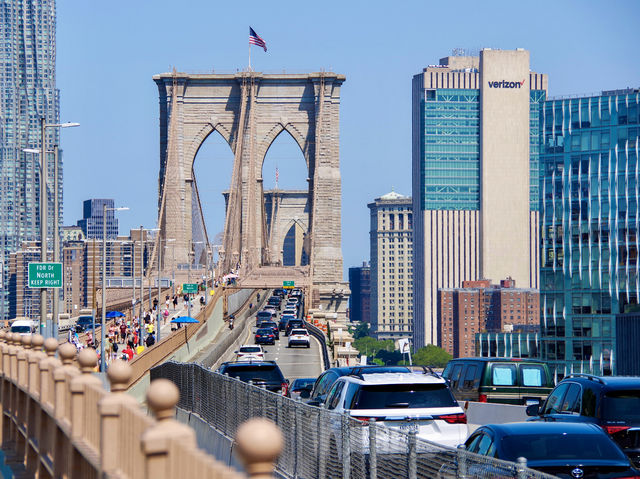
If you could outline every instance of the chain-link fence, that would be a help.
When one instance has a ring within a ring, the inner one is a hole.
[[[494,459],[420,439],[413,433],[407,433],[370,422],[365,422],[321,408],[307,405],[204,368],[200,364],[168,362],[151,370],[151,379],[164,378],[172,380],[180,390],[180,400],[178,407],[198,415],[226,437],[233,437],[238,426],[249,418],[258,416],[272,419],[284,433],[284,447],[275,469],[283,477],[298,478],[346,478],[359,479],[372,478],[447,479],[511,477],[521,479],[549,479],[554,477],[527,468],[523,465]]]

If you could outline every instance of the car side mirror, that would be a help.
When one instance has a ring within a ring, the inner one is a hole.
[[[238,352],[239,351],[234,351],[234,354],[237,354]]]
[[[323,403],[320,401],[316,399],[317,400],[314,400],[307,402],[307,404],[312,406],[321,407]]]
[[[538,416],[540,411],[540,405],[538,404],[532,404],[526,407],[526,412],[527,416]]]

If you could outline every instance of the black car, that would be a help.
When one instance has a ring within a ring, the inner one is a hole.
[[[256,331],[255,336],[255,344],[275,344],[275,335],[272,328],[261,328]]]
[[[575,479],[580,478],[599,479],[640,477],[640,472],[632,466],[629,459],[615,442],[599,427],[594,424],[580,423],[546,423],[524,422],[481,426],[472,433],[465,443],[466,449],[470,452],[506,461],[514,462],[522,456],[527,460],[527,467],[562,478]],[[467,467],[468,477],[516,477],[513,467],[500,463],[472,461]],[[450,477],[451,471],[442,470],[452,467],[446,464],[440,472],[440,477]]]
[[[256,316],[256,325],[260,324],[263,321],[268,321],[272,320],[274,315],[271,311],[264,310],[259,312],[258,312]]]
[[[604,429],[620,446],[636,465],[640,465],[640,377],[624,377],[596,376],[584,374],[574,374],[564,378],[550,393],[542,407],[535,405],[527,406],[527,415],[535,417],[529,421],[578,422],[595,423]]]
[[[377,373],[400,372],[404,373],[412,371],[408,367],[400,366],[381,366],[373,365],[371,366],[341,367],[331,368],[323,372],[316,380],[311,391],[309,399],[309,404],[316,405],[320,405],[324,402],[331,387],[338,378],[346,375],[355,374],[366,374]]]
[[[294,399],[298,398],[303,399],[308,399],[310,395],[311,390],[315,382],[316,378],[296,378],[291,384],[287,396]]]
[[[304,324],[303,320],[299,319],[290,319],[287,324],[285,332],[285,336],[289,336],[291,330],[293,329],[304,328]]]
[[[284,377],[278,365],[273,361],[268,361],[250,362],[243,361],[239,362],[226,362],[221,365],[218,372],[240,380],[244,382],[251,382],[254,386],[263,387],[270,391],[280,393],[285,396],[288,391],[288,381]]]
[[[276,340],[279,340],[279,328],[278,323],[277,323],[273,321],[265,321],[261,323],[260,322],[259,329],[270,328],[272,329],[274,335]]]
[[[269,305],[273,306],[279,310],[281,307],[281,298],[277,296],[273,296],[269,298],[268,303]]]
[[[92,316],[80,316],[76,323],[75,328],[75,332],[82,333],[88,330],[93,329],[93,324],[94,324]],[[97,322],[95,328],[97,328],[101,325]]]
[[[279,288],[280,289],[276,289],[273,291],[273,295],[282,298],[284,298],[287,294],[286,290]]]
[[[279,322],[279,330],[282,331],[286,331],[287,326],[289,321],[297,318],[294,317],[296,316],[288,315],[282,315]]]

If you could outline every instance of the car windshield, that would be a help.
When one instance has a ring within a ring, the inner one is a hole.
[[[91,324],[92,322],[92,317],[90,316],[86,317],[80,317],[77,322],[78,324],[82,324],[86,323]]]
[[[262,328],[267,328],[271,327],[272,328],[277,327],[277,324],[274,322],[264,322],[260,324],[261,329]]]
[[[629,421],[635,423],[640,423],[640,389],[635,390],[624,390],[610,391],[606,393],[603,403],[603,419],[614,421]]]
[[[262,329],[258,329],[256,332],[257,335],[264,334],[273,334],[273,332],[271,328],[260,328]]]
[[[31,328],[28,326],[12,326],[11,328],[11,332],[16,333],[29,333],[31,332]]]
[[[236,366],[228,368],[223,372],[231,377],[240,379],[242,381],[247,381],[251,380],[258,381],[283,381],[283,377],[276,365],[269,365],[262,367],[254,365],[248,365],[244,366]]]
[[[272,314],[271,312],[267,311],[262,311],[257,314],[257,317],[262,318],[271,318]]]
[[[293,329],[291,332],[292,335],[308,335],[307,330],[303,329]]]
[[[257,346],[247,346],[249,347],[244,347],[240,348],[240,352],[243,353],[254,353],[261,352],[261,348]]]
[[[366,385],[362,386],[354,396],[350,409],[374,409],[397,408],[422,408],[445,407],[455,407],[457,404],[448,388],[443,383],[431,384],[423,384],[400,384]]]
[[[525,457],[528,461],[549,460],[568,460],[573,461],[582,459],[597,460],[603,459],[612,460],[625,460],[626,456],[605,434],[585,434],[563,433],[552,434],[536,433],[537,434],[507,435],[501,439],[502,452],[501,459],[514,461],[519,457]]]
[[[315,382],[316,378],[310,378],[308,379],[296,379],[293,383],[291,387],[291,391],[296,391],[307,388],[310,389],[313,385]]]

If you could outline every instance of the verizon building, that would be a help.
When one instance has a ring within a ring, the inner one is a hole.
[[[414,348],[437,343],[437,292],[439,288],[460,288],[463,281],[510,277],[523,287],[538,288],[538,159],[540,144],[539,110],[546,97],[547,76],[530,71],[529,51],[483,49],[478,56],[453,56],[444,58],[413,77],[413,162],[414,264]]]

